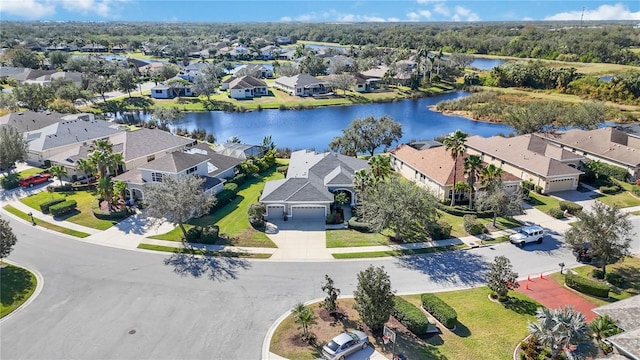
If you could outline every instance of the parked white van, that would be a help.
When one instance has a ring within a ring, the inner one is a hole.
[[[518,233],[514,234],[509,237],[511,243],[515,244],[522,247],[527,243],[533,242],[542,243],[545,233],[544,229],[539,226],[528,226],[520,229]]]

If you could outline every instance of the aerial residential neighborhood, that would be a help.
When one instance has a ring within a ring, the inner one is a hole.
[[[640,46],[637,4],[624,0],[616,4],[558,2],[542,7],[527,3],[435,1],[395,2],[247,2],[201,1],[190,5],[170,0],[159,7],[143,1],[67,3],[11,0],[0,7],[0,357],[4,359],[465,359],[640,359],[640,141]]]

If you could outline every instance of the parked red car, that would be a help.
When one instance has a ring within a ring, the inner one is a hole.
[[[30,176],[27,177],[19,180],[18,184],[23,187],[32,187],[39,184],[47,182],[51,180],[52,175],[47,173],[42,173],[44,174],[38,174]]]

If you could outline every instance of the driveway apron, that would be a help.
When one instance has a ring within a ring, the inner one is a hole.
[[[297,260],[301,261],[314,260],[324,260],[333,259],[330,252],[326,249],[325,225],[324,220],[320,221],[304,220],[291,220],[287,221],[276,221],[267,223],[266,235],[279,247],[270,258],[274,260]]]
[[[591,303],[568,289],[560,285],[547,276],[542,278],[538,277],[533,277],[529,280],[524,280],[519,282],[519,286],[516,291],[528,296],[542,305],[550,309],[560,308],[566,305],[573,306],[575,310],[581,312],[585,317],[587,322],[598,316],[591,310],[597,307],[596,305]]]

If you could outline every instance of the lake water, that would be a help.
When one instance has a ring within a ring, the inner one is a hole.
[[[233,136],[238,136],[243,143],[260,144],[265,136],[271,135],[278,147],[287,147],[293,149],[314,149],[318,151],[326,150],[330,141],[335,137],[341,135],[341,130],[347,127],[352,120],[369,116],[380,117],[386,114],[402,124],[403,132],[402,143],[414,140],[427,140],[459,129],[471,135],[492,136],[500,133],[509,134],[513,130],[505,125],[472,121],[458,116],[449,116],[429,110],[428,107],[442,100],[452,99],[468,95],[464,92],[456,92],[434,97],[400,101],[389,103],[328,107],[305,110],[267,110],[242,113],[228,113],[220,111],[187,113],[186,117],[173,126],[190,130],[203,129],[214,135],[217,141],[222,142]]]
[[[469,66],[472,67],[476,68],[480,70],[490,70],[497,66],[498,66],[506,62],[506,60],[502,59],[477,58],[474,58],[473,62]]]

